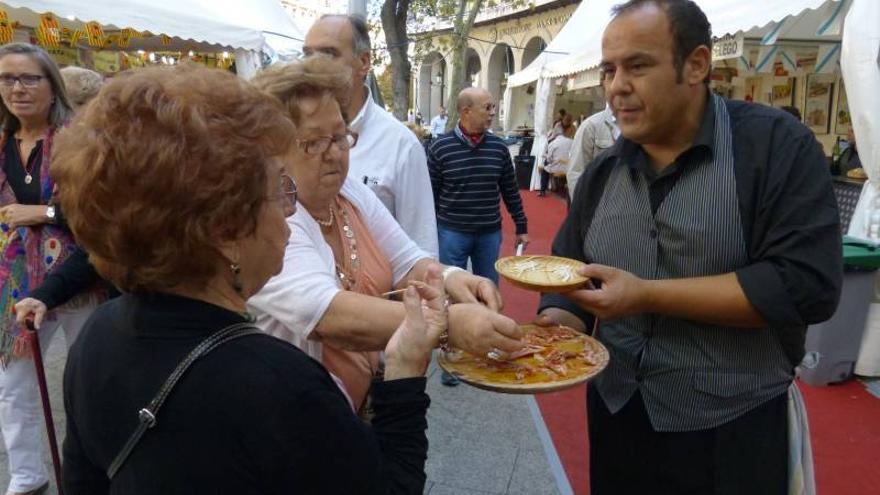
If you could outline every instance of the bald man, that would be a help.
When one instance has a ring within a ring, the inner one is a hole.
[[[346,15],[325,15],[312,25],[305,37],[303,51],[306,56],[321,53],[341,61],[351,68],[352,80],[351,100],[345,111],[351,129],[358,134],[357,145],[349,151],[349,179],[362,182],[372,189],[408,235],[418,246],[435,258],[438,256],[438,242],[433,200],[423,147],[414,134],[385,110],[375,103],[365,80],[370,70],[371,47],[368,28],[362,17]]]
[[[457,104],[460,120],[449,133],[439,135],[433,140],[428,151],[428,164],[436,209],[441,263],[465,269],[470,258],[474,274],[488,278],[498,285],[498,276],[493,265],[498,257],[501,241],[501,218],[499,197],[503,200],[516,225],[517,243],[528,244],[527,221],[523,208],[509,151],[501,139],[488,132],[495,114],[495,105],[489,92],[480,88],[466,88],[459,93]],[[458,380],[452,375],[445,372],[441,375],[441,383],[448,386],[458,385]]]

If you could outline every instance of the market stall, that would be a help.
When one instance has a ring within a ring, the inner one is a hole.
[[[176,63],[186,58],[226,69],[234,63],[239,75],[248,79],[268,59],[289,56],[300,51],[303,36],[283,7],[275,0],[261,0],[250,2],[195,0],[140,0],[121,2],[110,0],[94,0],[87,2],[72,0],[4,0],[0,5],[0,37],[2,42],[17,41],[35,42],[47,48],[60,63],[90,66],[104,73],[112,73],[128,66],[156,63]]]
[[[748,2],[729,0],[704,0],[699,2],[712,25],[714,35],[727,39],[729,52],[715,51],[715,68],[713,87],[718,91],[726,91],[730,97],[748,98],[770,104],[800,105],[821,133],[818,137],[829,152],[839,134],[845,134],[849,122],[848,113],[844,112],[840,126],[837,122],[840,108],[845,110],[847,96],[841,89],[838,63],[843,20],[852,0],[789,0],[774,2]],[[551,124],[556,101],[568,90],[583,91],[599,84],[598,65],[601,58],[601,36],[610,19],[611,8],[620,2],[616,0],[584,0],[560,35],[575,29],[579,36],[555,39],[548,49],[569,55],[550,54],[540,57],[528,67],[509,78],[508,87],[526,84],[536,84],[535,120],[536,138],[533,153],[539,166],[546,143],[546,132]],[[534,173],[533,188],[537,187],[538,174]],[[818,93],[811,99],[806,96],[812,93]]]

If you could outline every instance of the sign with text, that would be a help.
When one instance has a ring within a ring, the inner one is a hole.
[[[714,61],[738,58],[743,54],[744,42],[744,34],[741,32],[735,35],[729,35],[713,40],[712,60]]]

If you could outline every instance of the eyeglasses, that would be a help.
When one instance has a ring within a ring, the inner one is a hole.
[[[0,77],[0,84],[4,87],[10,88],[14,87],[15,83],[18,82],[24,87],[31,88],[37,87],[42,80],[46,78],[45,76],[33,74],[23,74],[19,76],[15,76],[7,74],[2,74]]]
[[[298,146],[308,154],[313,155],[323,154],[329,150],[331,144],[335,144],[340,151],[347,151],[355,146],[358,140],[358,134],[348,129],[346,133],[305,140],[296,140]]]

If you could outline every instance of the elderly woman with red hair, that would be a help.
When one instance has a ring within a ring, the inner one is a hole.
[[[302,351],[253,327],[244,302],[280,270],[290,232],[284,220],[296,210],[296,185],[285,170],[297,131],[277,102],[225,71],[182,66],[139,70],[113,79],[58,139],[54,168],[67,221],[99,273],[125,293],[97,309],[69,353],[64,379],[67,432],[63,453],[65,494],[319,493],[326,494],[422,493],[424,486],[426,407],[424,368],[447,322],[439,273],[427,273],[427,283],[411,283],[404,298],[407,313],[385,348],[387,374],[372,392],[377,415],[372,429],[360,421],[327,371]]]

